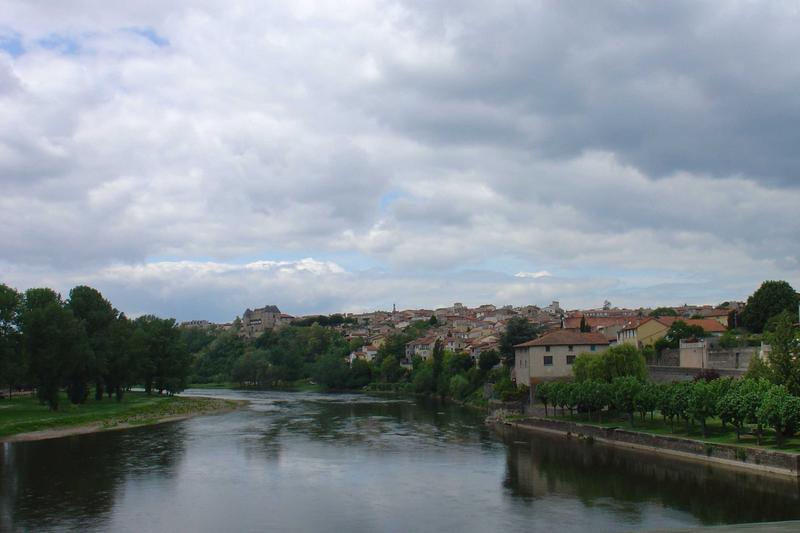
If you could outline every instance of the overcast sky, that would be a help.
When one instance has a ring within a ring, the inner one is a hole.
[[[545,305],[557,298],[566,307],[674,305],[744,299],[765,279],[784,279],[800,288],[800,6],[799,2],[711,1],[352,1],[142,0],[137,2],[3,0],[0,27],[0,281],[19,288],[51,286],[66,294],[74,284],[94,285],[124,312],[226,321],[250,307],[274,304],[292,314],[440,306],[454,302]]]

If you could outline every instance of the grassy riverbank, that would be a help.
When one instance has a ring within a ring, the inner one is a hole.
[[[126,394],[121,402],[117,402],[113,399],[95,400],[90,398],[84,405],[72,405],[64,398],[58,411],[50,411],[46,405],[41,405],[34,396],[18,397],[0,401],[0,440],[5,440],[10,437],[28,433],[81,427],[81,432],[100,431],[122,427],[151,424],[168,420],[175,420],[201,414],[208,414],[238,408],[243,403],[228,400],[207,398],[148,395],[137,392],[131,392]]]

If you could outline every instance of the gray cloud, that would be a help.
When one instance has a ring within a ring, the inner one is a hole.
[[[430,306],[454,299],[519,303],[557,297],[595,305],[607,297],[634,305],[660,298],[742,298],[763,278],[783,278],[800,285],[800,222],[793,214],[799,204],[797,134],[800,129],[799,71],[792,60],[800,42],[797,9],[790,4],[679,2],[638,4],[625,2],[354,2],[328,6],[298,2],[138,2],[127,7],[86,0],[68,7],[12,0],[0,15],[0,29],[17,39],[24,52],[0,49],[0,239],[2,278],[20,286],[91,280],[101,283],[135,310],[157,309],[187,317],[195,305],[212,315],[217,301],[229,311],[250,300],[291,301],[295,312],[383,306],[399,292]],[[340,256],[347,274],[259,283],[262,272],[210,269],[190,286],[180,285],[186,269],[165,270],[166,259],[237,265],[263,259]],[[151,272],[133,282],[108,276],[126,268]],[[544,272],[550,277],[513,277],[517,272]]]

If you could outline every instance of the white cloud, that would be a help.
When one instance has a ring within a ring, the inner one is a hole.
[[[534,272],[519,272],[515,274],[515,277],[522,278],[530,278],[537,279],[541,278],[552,277],[551,273],[545,270]]]
[[[660,298],[709,301],[746,297],[762,279],[778,278],[800,286],[800,218],[792,216],[800,202],[797,150],[791,141],[800,124],[795,87],[800,80],[790,52],[799,46],[796,11],[739,2],[720,11],[714,2],[682,2],[639,9],[615,4],[575,10],[562,2],[436,4],[401,1],[337,3],[335,7],[311,2],[139,2],[126,6],[85,0],[64,5],[9,1],[0,15],[4,35],[18,35],[24,54],[0,50],[0,246],[1,280],[23,287],[48,284],[67,290],[74,281],[89,280],[116,292],[121,309],[217,317],[267,300],[297,312],[380,307],[404,297],[408,306],[447,304],[452,301],[542,303],[551,298],[596,305],[606,298],[635,305],[661,304]],[[286,257],[338,258],[277,261]]]

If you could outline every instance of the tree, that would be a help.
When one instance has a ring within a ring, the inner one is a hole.
[[[634,413],[636,409],[636,400],[643,387],[642,382],[633,376],[615,377],[611,384],[613,392],[613,398],[615,406],[629,415],[630,426],[634,426]]]
[[[398,360],[392,357],[386,357],[380,367],[380,372],[382,381],[392,383],[399,381],[403,374],[403,370]]]
[[[85,400],[88,390],[86,379],[90,349],[84,329],[69,309],[64,307],[59,295],[50,289],[30,289],[25,293],[22,316],[23,347],[30,362],[31,375],[37,387],[38,398],[53,410],[57,410],[59,405],[58,391],[62,383],[67,385],[68,394],[72,403],[80,403]]]
[[[368,362],[362,359],[357,359],[352,362],[347,382],[347,387],[351,389],[360,389],[369,384],[372,380],[372,368]]]
[[[428,321],[429,325],[433,327],[438,326],[439,322],[436,316],[435,315],[431,315],[430,319]]]
[[[487,373],[493,368],[500,362],[500,353],[496,350],[488,350],[480,352],[478,364],[479,368],[483,373]]]
[[[681,339],[700,338],[705,337],[705,331],[701,326],[695,325],[690,325],[681,320],[676,320],[670,327],[663,338],[658,340],[655,345],[656,350],[660,352],[666,348],[677,349]]]
[[[689,390],[688,407],[688,413],[697,421],[701,423],[703,437],[707,438],[707,419],[716,415],[719,397],[715,388],[712,384],[704,380],[698,380],[693,382]]]
[[[652,317],[673,316],[678,316],[678,314],[673,308],[667,307],[658,307],[650,312],[648,316]]]
[[[110,328],[118,313],[99,291],[87,286],[77,286],[70,291],[69,299],[67,305],[85,329],[92,354],[88,367],[89,377],[95,382],[95,399],[102,400],[105,382],[107,381],[108,361],[111,357],[110,348]]]
[[[343,358],[334,353],[327,353],[318,359],[314,365],[312,376],[315,381],[323,387],[329,389],[343,389],[347,388],[349,380],[349,369]]]
[[[174,319],[163,319],[150,315],[145,315],[136,319],[135,324],[136,329],[132,340],[141,359],[140,378],[147,392],[150,393],[154,388],[161,393],[165,391],[172,395],[186,387],[191,366],[191,357],[182,341],[180,331],[176,326]]]
[[[757,412],[757,417],[760,424],[771,427],[775,430],[777,445],[782,446],[785,438],[793,435],[800,422],[800,398],[791,395],[786,387],[781,385],[772,385],[766,392]]]
[[[741,324],[752,332],[761,333],[769,318],[786,310],[797,311],[798,295],[787,281],[764,281],[760,287],[748,299],[740,318]]]
[[[657,385],[653,383],[645,383],[635,398],[636,406],[636,410],[640,413],[642,421],[644,421],[647,412],[651,413],[651,421],[654,417],[654,412],[658,405],[659,395],[659,389]]]
[[[787,313],[780,313],[777,318],[774,332],[766,335],[771,347],[768,355],[769,371],[773,383],[786,386],[790,393],[800,396],[800,342],[795,333],[793,325],[793,317]]]
[[[505,331],[501,337],[500,344],[500,352],[504,360],[504,364],[510,368],[514,368],[515,360],[514,346],[534,339],[538,336],[539,328],[523,317],[517,316],[509,319]]]
[[[584,316],[582,316],[581,319],[579,328],[580,332],[590,332],[592,328],[588,325]]]
[[[22,295],[14,289],[4,284],[0,284],[0,385],[7,385],[10,392],[21,380],[25,371],[25,367],[22,349],[22,339],[20,329],[21,325]]]
[[[585,353],[578,356],[573,365],[573,372],[577,382],[588,380],[611,382],[617,377],[631,376],[641,381],[647,380],[647,373],[646,362],[640,351],[630,344],[614,346],[600,353]]]

